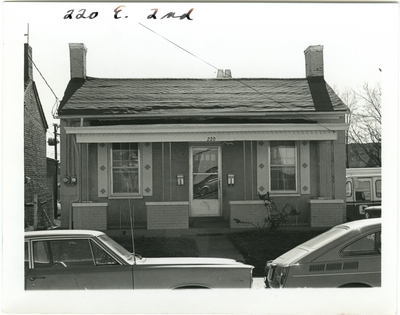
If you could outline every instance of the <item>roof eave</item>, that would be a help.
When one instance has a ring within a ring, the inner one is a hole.
[[[312,111],[290,112],[252,112],[216,113],[211,114],[209,113],[180,114],[127,114],[123,113],[119,114],[97,114],[77,115],[73,115],[69,114],[56,116],[57,119],[109,119],[122,118],[126,119],[137,118],[145,119],[150,118],[181,118],[202,117],[254,117],[258,118],[262,117],[275,118],[282,118],[283,115],[286,118],[299,118],[299,116],[306,115],[308,119],[309,117],[324,118],[331,118],[340,117],[348,113],[348,110],[337,110],[333,111]]]

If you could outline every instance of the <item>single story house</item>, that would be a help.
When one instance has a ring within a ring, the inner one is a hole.
[[[345,115],[348,109],[324,79],[323,64],[323,46],[311,46],[305,51],[306,77],[294,79],[245,78],[241,79],[232,78],[230,70],[220,71],[215,79],[134,79],[94,78],[86,75],[86,47],[80,43],[70,44],[71,79],[58,109],[60,122],[61,190],[62,228],[119,229],[129,228],[131,222],[136,228],[155,229],[189,229],[202,220],[219,220],[231,228],[249,227],[262,223],[266,215],[265,206],[259,195],[268,192],[279,210],[289,203],[299,214],[289,223],[311,226],[333,226],[345,220],[345,169],[346,163],[345,140]]]

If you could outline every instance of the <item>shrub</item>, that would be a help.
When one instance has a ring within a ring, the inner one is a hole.
[[[250,224],[256,228],[261,231],[267,230],[272,232],[278,230],[281,225],[282,224],[286,223],[287,218],[290,216],[295,216],[300,214],[294,207],[286,203],[283,207],[282,210],[278,210],[274,202],[270,197],[269,192],[262,194],[258,193],[259,198],[264,201],[264,203],[266,210],[266,215],[261,226],[259,223],[245,222],[235,218],[233,220],[238,224]]]

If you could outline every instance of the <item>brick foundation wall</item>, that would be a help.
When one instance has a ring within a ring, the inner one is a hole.
[[[339,224],[343,223],[343,214],[345,210],[345,206],[344,201],[339,199],[333,200],[323,200],[314,199],[309,200],[310,214],[311,227],[332,227]]]
[[[73,203],[73,223],[74,229],[79,229],[102,230],[107,230],[107,203]]]
[[[189,228],[189,207],[188,202],[146,202],[147,212],[147,229],[185,229]]]
[[[257,226],[263,226],[267,213],[265,206],[263,201],[230,201],[230,228],[251,228]],[[242,223],[236,223],[235,219],[240,220]],[[245,224],[244,222],[249,222]]]

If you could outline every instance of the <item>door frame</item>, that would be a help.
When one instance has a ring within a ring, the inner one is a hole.
[[[222,181],[221,183],[222,177],[222,148],[221,143],[217,142],[203,142],[205,143],[199,142],[200,143],[189,143],[189,217],[203,217],[201,216],[193,216],[192,206],[193,196],[193,148],[198,147],[214,147],[218,149],[218,215],[213,217],[222,217]],[[207,216],[202,216],[205,217]]]

